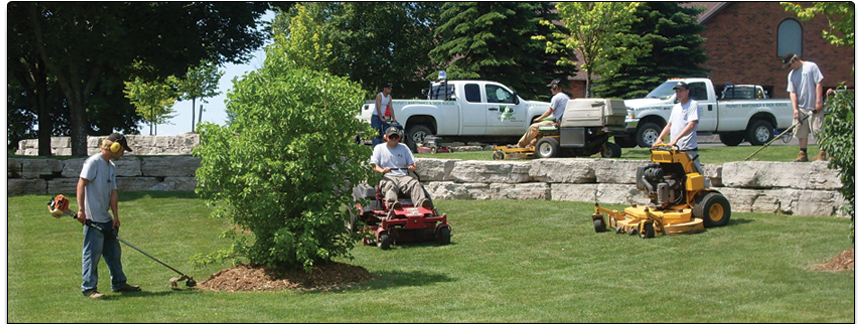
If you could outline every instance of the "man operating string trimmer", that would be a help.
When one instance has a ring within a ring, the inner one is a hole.
[[[85,162],[77,186],[78,220],[83,225],[89,220],[98,230],[89,226],[83,226],[84,238],[82,253],[82,272],[83,282],[81,286],[82,294],[93,299],[98,299],[105,296],[97,291],[98,277],[98,262],[103,255],[111,276],[111,289],[115,292],[122,292],[141,291],[140,287],[136,285],[129,285],[121,264],[121,251],[117,236],[120,225],[118,210],[118,195],[116,181],[116,167],[112,160],[117,160],[123,157],[125,151],[131,151],[123,134],[114,133],[102,142],[99,153],[89,157]],[[108,213],[109,207],[113,215],[113,219]]]

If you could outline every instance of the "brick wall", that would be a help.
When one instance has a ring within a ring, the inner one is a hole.
[[[854,64],[854,48],[846,46],[839,47],[829,44],[822,36],[822,30],[829,30],[827,18],[823,15],[817,15],[814,19],[807,21],[800,21],[794,13],[788,12],[777,2],[731,2],[704,23],[706,30],[700,34],[707,39],[703,46],[708,57],[704,67],[713,70],[707,73],[715,83],[759,84],[773,88],[772,98],[788,98],[789,94],[785,91],[788,71],[781,69],[781,61],[777,53],[777,34],[780,23],[787,19],[794,19],[801,24],[803,36],[801,57],[805,60],[816,62],[825,78],[824,82],[825,88],[834,87],[841,81],[845,81],[849,87],[855,86],[851,69]],[[811,3],[803,6],[810,7]]]

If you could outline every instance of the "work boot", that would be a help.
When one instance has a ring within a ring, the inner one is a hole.
[[[402,209],[400,201],[397,200],[391,203],[391,209]]]
[[[83,293],[83,295],[92,299],[99,299],[105,296],[104,295],[104,294],[99,293],[99,292],[94,289],[95,290],[86,291],[88,292]]]
[[[124,286],[118,289],[112,289],[113,292],[134,292],[141,291],[141,288],[137,285],[133,285],[125,284]]]
[[[808,156],[806,152],[800,151],[797,158],[792,162],[808,162]]]
[[[431,200],[427,199],[423,199],[420,204],[420,207],[428,209],[431,209],[432,207],[432,205]]]
[[[814,161],[825,161],[827,160],[827,156],[826,152],[822,151],[820,151],[818,155],[817,155],[811,160]]]

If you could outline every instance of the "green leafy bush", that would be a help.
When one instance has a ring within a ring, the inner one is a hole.
[[[850,238],[853,245],[854,239],[854,198],[855,194],[854,173],[855,152],[854,139],[855,128],[854,99],[854,91],[847,89],[844,83],[838,87],[843,91],[837,91],[835,95],[830,95],[825,105],[828,112],[823,125],[823,132],[817,134],[821,146],[830,157],[828,167],[832,169],[838,169],[838,174],[843,185],[839,192],[845,197],[847,204],[842,208],[846,215],[851,215],[851,229]]]
[[[213,258],[225,259],[229,256],[245,256],[252,263],[279,269],[311,269],[314,263],[348,255],[354,241],[343,224],[348,218],[346,207],[355,203],[350,194],[351,187],[368,179],[372,172],[367,162],[371,154],[370,148],[352,141],[358,132],[372,133],[371,127],[353,117],[364,102],[364,93],[359,86],[345,79],[322,72],[299,68],[286,59],[268,58],[263,69],[248,73],[243,79],[234,81],[234,87],[228,94],[227,108],[235,118],[227,127],[206,123],[200,127],[201,143],[193,151],[194,155],[202,158],[201,167],[197,170],[198,192],[217,206],[213,215],[217,217],[228,217],[240,228],[254,233],[254,242],[250,243],[242,238],[235,239],[232,249],[214,253]],[[207,258],[196,256],[199,261]]]

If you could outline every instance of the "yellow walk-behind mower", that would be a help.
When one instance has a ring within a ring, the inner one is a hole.
[[[493,156],[494,160],[566,157],[579,157],[590,156],[598,153],[605,158],[619,158],[622,152],[620,146],[607,140],[616,132],[625,132],[626,107],[623,100],[611,99],[590,98],[588,99],[573,99],[568,101],[559,125],[544,125],[539,127],[535,146],[524,148],[510,148],[506,146],[495,146]]]
[[[608,228],[615,229],[617,233],[639,234],[643,238],[651,238],[658,234],[672,235],[676,234],[701,232],[707,227],[725,226],[730,219],[731,209],[728,200],[718,191],[705,187],[705,179],[696,169],[692,160],[686,153],[667,146],[661,146],[651,150],[651,164],[637,168],[636,185],[638,189],[646,192],[650,200],[648,206],[633,205],[622,212],[601,207],[597,203],[592,218],[596,232],[603,232]]]

